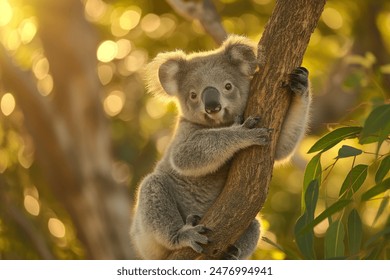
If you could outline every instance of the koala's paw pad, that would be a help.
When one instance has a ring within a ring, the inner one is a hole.
[[[292,71],[293,72],[289,74],[289,81],[288,85],[292,91],[296,94],[298,94],[302,95],[308,92],[308,75],[309,73],[307,69],[303,67],[298,67]]]

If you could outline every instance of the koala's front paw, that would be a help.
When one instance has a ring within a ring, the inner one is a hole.
[[[209,239],[205,234],[211,231],[210,229],[202,225],[198,224],[200,220],[200,216],[194,215],[189,215],[186,219],[186,223],[179,231],[177,237],[178,244],[182,247],[191,247],[195,251],[199,253],[203,253],[203,247],[199,244],[206,244],[210,243]]]
[[[308,93],[308,75],[309,73],[307,69],[303,67],[298,67],[292,71],[293,72],[289,74],[289,81],[288,85],[290,88],[295,94],[304,95]]]
[[[254,145],[267,145],[270,141],[270,134],[273,130],[272,129],[264,128],[258,128],[255,126],[259,123],[260,119],[259,117],[248,117],[242,125],[243,128],[246,129],[246,133],[248,133],[249,137],[252,141]]]

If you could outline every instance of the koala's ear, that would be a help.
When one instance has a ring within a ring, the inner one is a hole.
[[[224,51],[227,56],[229,61],[234,65],[239,67],[241,73],[248,76],[252,76],[255,72],[257,68],[257,56],[256,58],[257,50],[257,45],[246,37],[234,35],[231,35],[224,41],[221,47]]]
[[[174,52],[160,53],[152,62],[148,64],[146,68],[147,86],[148,90],[154,94],[159,94],[173,96],[178,93],[178,80],[180,72],[186,60],[186,55],[181,51]]]

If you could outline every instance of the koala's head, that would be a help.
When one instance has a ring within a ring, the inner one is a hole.
[[[244,111],[249,92],[250,80],[257,68],[256,53],[256,45],[246,38],[238,36],[230,36],[219,48],[213,51],[196,53],[188,55],[181,51],[172,52],[159,54],[148,66],[147,71],[149,90],[155,93],[176,97],[179,102],[182,117],[192,122],[208,126],[218,126],[232,123],[237,115],[241,115]]]

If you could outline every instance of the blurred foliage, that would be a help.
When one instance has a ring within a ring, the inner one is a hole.
[[[143,66],[159,52],[183,48],[187,52],[214,48],[215,44],[197,22],[188,22],[177,15],[165,1],[97,0],[83,0],[86,18],[99,32],[100,41],[95,54],[99,61],[97,71],[105,93],[102,105],[111,125],[113,155],[116,160],[113,174],[116,180],[128,184],[129,194],[133,194],[140,179],[148,173],[163,152],[174,130],[176,108],[173,103],[166,103],[145,93],[142,74]],[[85,255],[82,244],[77,240],[74,225],[58,199],[50,191],[34,156],[34,144],[25,127],[23,116],[12,94],[4,89],[0,80],[0,259],[37,259],[43,257],[31,240],[30,231],[47,242],[53,257],[63,259],[82,259]],[[306,194],[310,191],[318,196],[310,211],[311,220],[340,199],[339,194],[345,180],[353,169],[360,165],[365,165],[368,172],[351,202],[338,212],[328,216],[311,229],[312,250],[317,257],[347,257],[345,248],[337,247],[339,254],[328,255],[335,243],[340,244],[340,239],[334,238],[334,233],[343,225],[344,238],[339,236],[343,244],[349,238],[367,245],[363,255],[361,247],[352,242],[347,245],[349,255],[361,258],[389,258],[388,232],[390,211],[388,205],[389,189],[368,199],[360,198],[374,186],[388,181],[388,169],[389,140],[386,135],[380,146],[376,141],[362,145],[354,135],[328,150],[321,152],[321,164],[325,169],[317,167],[316,174],[323,177],[309,188],[311,180],[305,183]],[[321,93],[338,60],[347,57],[354,67],[343,82],[343,89],[358,91],[358,99],[342,120],[344,126],[367,127],[364,123],[373,107],[388,102],[390,91],[383,83],[385,75],[389,75],[390,62],[382,62],[372,49],[366,49],[360,54],[351,53],[351,47],[361,37],[358,22],[360,17],[367,12],[367,3],[371,0],[345,1],[329,0],[317,29],[312,36],[303,64],[310,70],[314,95]],[[307,256],[295,242],[294,227],[301,214],[301,201],[304,170],[299,163],[275,168],[271,189],[266,204],[262,212],[264,238],[253,258],[268,259],[301,258]],[[53,87],[49,63],[46,58],[37,32],[38,28],[36,13],[27,0],[0,0],[0,42],[22,68],[32,70],[40,93],[49,98]],[[223,24],[229,33],[244,34],[258,41],[273,8],[273,0],[240,1],[236,0],[219,0],[214,2],[222,18]],[[376,1],[381,10],[375,13],[375,21],[389,56],[390,44],[390,2]],[[321,136],[310,135],[303,142],[296,156],[298,160],[308,162],[314,159],[306,153]],[[352,148],[344,148],[342,155],[353,153],[349,157],[337,155],[343,145],[362,151],[358,156]],[[383,126],[389,127],[390,118],[382,119]],[[349,228],[353,226],[358,227],[355,234]],[[367,41],[376,40],[366,33]]]
[[[388,210],[390,183],[390,178],[385,178],[390,169],[390,154],[388,145],[382,151],[381,147],[385,139],[387,140],[390,135],[390,103],[375,108],[366,119],[363,127],[342,127],[334,130],[317,141],[309,151],[309,153],[318,152],[307,165],[304,177],[302,204],[302,214],[296,223],[294,231],[297,245],[304,258],[309,259],[323,258],[328,259],[388,259],[390,248],[390,216]],[[329,166],[322,168],[321,157],[328,153],[332,153],[332,149],[341,142],[348,139],[358,140],[363,149],[356,148],[348,145],[343,145],[338,149],[338,153]],[[330,176],[338,162],[351,166],[341,185],[329,185]],[[318,202],[320,192],[323,197],[325,209],[315,215],[317,206],[321,207]],[[319,256],[314,247],[315,241],[323,246],[323,256]],[[363,223],[369,225],[370,229],[366,231],[363,227],[361,215],[363,215]],[[315,236],[315,232],[321,231],[325,233],[324,237]],[[368,232],[375,227],[379,229],[375,235]],[[366,208],[371,208],[374,215],[368,216]],[[375,152],[370,152],[375,145]],[[360,158],[365,154],[367,158]],[[339,194],[335,193],[339,188]],[[333,192],[332,196],[327,192]]]

